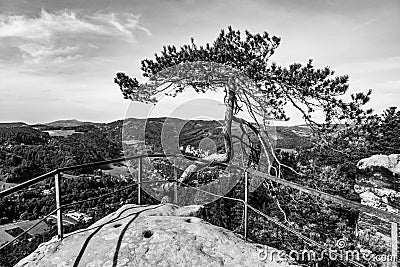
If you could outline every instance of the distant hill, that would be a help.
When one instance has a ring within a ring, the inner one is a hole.
[[[126,120],[120,120],[108,123],[99,123],[83,122],[75,120],[63,120],[45,124],[38,124],[30,126],[24,123],[2,123],[0,129],[0,180],[18,183],[60,166],[75,165],[119,157],[124,148],[122,140],[126,141],[125,145],[129,145],[128,141],[145,141],[145,145],[157,153],[165,152],[170,149],[162,146],[162,141],[166,144],[174,144],[177,140],[179,146],[190,146],[198,148],[201,144],[217,151],[224,151],[224,142],[221,130],[223,124],[221,121],[195,120],[190,121],[174,118],[162,118],[140,119],[133,118]],[[290,152],[294,151],[299,148],[304,148],[312,145],[312,134],[310,128],[303,126],[278,126],[268,128],[268,134],[275,148]],[[238,139],[241,135],[241,129],[238,123],[234,123],[232,129],[233,145],[237,145]],[[258,137],[249,131],[249,138],[253,144],[258,142]]]
[[[84,124],[91,124],[93,123],[84,122],[74,119],[70,119],[72,120],[58,120],[53,122],[47,123],[45,123],[43,124],[49,127],[75,127],[80,126]]]
[[[185,124],[185,126],[179,137],[181,144],[186,145],[190,144],[196,147],[201,139],[216,131],[218,127],[223,125],[223,121],[200,120],[188,121],[177,118],[172,118],[161,117],[157,118],[143,119],[131,118],[125,120],[120,120],[109,123],[96,123],[86,122],[86,125],[92,125],[101,129],[107,133],[112,140],[121,142],[121,137],[122,129],[124,126],[125,139],[137,139],[144,140],[141,131],[146,123],[146,139],[151,143],[155,144],[160,142],[158,135],[159,136],[163,127],[163,123],[168,119],[168,125],[178,131],[179,125]],[[307,147],[311,146],[311,142],[312,132],[309,126],[305,125],[297,125],[295,126],[279,126],[271,127],[269,134],[276,142],[276,148],[286,149],[291,150],[302,147]],[[234,134],[239,132],[240,128],[238,124],[234,123],[232,127],[232,131]],[[217,142],[222,144],[222,139]],[[128,136],[131,134],[139,136]]]
[[[22,122],[4,123],[0,123],[0,128],[33,128],[40,131],[57,130],[74,130],[78,132],[85,132],[89,130],[93,127],[100,129],[107,135],[109,139],[115,142],[121,143],[121,137],[123,125],[125,124],[125,134],[135,133],[140,135],[137,129],[143,129],[144,124],[146,124],[146,139],[152,142],[160,143],[159,136],[163,127],[166,117],[155,118],[145,119],[132,118],[125,120],[119,120],[108,123],[83,122],[75,119],[59,120],[53,122],[30,125]],[[281,126],[271,127],[271,131],[269,134],[276,142],[276,148],[289,149],[289,150],[301,147],[307,147],[311,145],[311,139],[312,133],[310,128],[306,125],[299,125],[295,126]],[[180,135],[180,139],[184,145],[191,144],[196,146],[200,140],[216,130],[219,125],[223,123],[222,121],[215,121],[199,120],[188,122],[178,118],[168,118],[168,125],[176,128],[180,125],[185,124],[184,130]],[[234,124],[232,129],[233,133],[240,131],[239,126]],[[143,136],[132,136],[133,139],[143,139]]]
[[[184,146],[190,144],[196,147],[202,138],[208,137],[216,140],[219,146],[223,146],[223,139],[218,134],[218,128],[223,125],[223,121],[213,121],[201,120],[187,121],[175,118],[168,118],[168,128],[171,127],[175,128],[174,132],[178,131],[179,125],[185,124],[179,136],[180,143]],[[307,147],[311,146],[312,131],[307,125],[300,125],[298,126],[281,126],[271,127],[268,129],[268,133],[271,138],[276,141],[276,148],[286,149],[291,150],[302,147]],[[144,125],[146,122],[146,141],[159,146],[160,139],[159,137],[163,127],[166,118],[162,117],[161,118],[141,119],[134,119],[134,118],[126,120],[124,124],[124,132],[125,140],[134,139],[143,140],[143,131]],[[123,121],[113,122],[113,129],[114,133],[122,132]],[[232,127],[232,132],[234,135],[238,135],[240,130],[239,124],[234,123]]]
[[[29,125],[23,122],[10,122],[8,123],[0,123],[0,128],[6,128],[21,127],[27,126]]]
[[[277,138],[276,143],[277,141],[276,147],[284,149],[293,149],[303,147],[308,147],[312,145],[312,133],[311,129],[307,126],[276,126],[276,134]]]

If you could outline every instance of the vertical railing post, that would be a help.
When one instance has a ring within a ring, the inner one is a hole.
[[[143,161],[142,157],[139,157],[138,162],[138,205],[141,205],[141,191],[142,183],[143,167]]]
[[[177,204],[178,204],[178,185],[177,180],[178,178],[176,164],[176,158],[174,158],[174,168],[173,170],[175,183],[174,181],[174,203]]]
[[[247,240],[248,234],[248,174],[247,169],[244,174],[244,203],[245,201],[244,210],[244,234],[245,240]]]
[[[391,222],[391,247],[392,265],[390,266],[397,266],[398,258],[398,226],[397,222]]]
[[[63,231],[62,212],[61,193],[61,177],[60,172],[57,172],[55,175],[55,190],[56,198],[57,218],[57,232],[58,238],[59,240],[63,239]]]

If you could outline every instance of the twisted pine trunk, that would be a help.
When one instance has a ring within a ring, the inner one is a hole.
[[[192,180],[192,175],[198,171],[208,166],[212,167],[213,166],[223,163],[228,163],[232,159],[234,151],[232,146],[231,133],[233,114],[235,99],[235,93],[232,89],[227,89],[228,91],[225,100],[226,109],[224,117],[224,126],[222,130],[224,141],[225,153],[216,153],[203,158],[204,162],[202,161],[196,161],[185,169],[185,170],[179,179],[179,182],[186,183]]]

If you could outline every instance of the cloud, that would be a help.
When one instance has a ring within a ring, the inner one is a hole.
[[[22,53],[22,57],[26,63],[38,63],[50,58],[54,59],[54,62],[59,63],[61,58],[71,58],[71,54],[79,48],[76,46],[56,47],[50,44],[49,45],[45,45],[33,43],[28,43],[26,44],[22,44],[18,47]],[[76,56],[78,55],[73,55]]]
[[[370,20],[354,27],[353,30],[354,31],[356,31],[366,27],[373,23],[377,21],[377,20],[378,19],[374,18]]]
[[[14,37],[26,39],[41,40],[47,40],[54,36],[57,33],[73,33],[96,32],[102,31],[100,25],[96,25],[77,18],[76,14],[72,12],[64,11],[54,14],[49,13],[42,9],[38,18],[29,18],[22,16],[10,16],[2,15],[0,18],[0,37]]]
[[[90,14],[83,14],[70,10],[66,10],[50,13],[43,9],[37,17],[31,17],[16,15],[10,15],[0,14],[0,42],[3,42],[2,48],[18,48],[13,51],[19,51],[18,55],[24,63],[59,63],[75,59],[84,56],[90,49],[99,48],[99,45],[91,43],[99,39],[106,43],[115,42],[134,42],[136,32],[140,31],[150,35],[150,31],[141,25],[139,21],[140,16],[130,13],[104,13],[98,12]],[[0,61],[2,54],[0,50]]]
[[[144,27],[140,25],[139,21],[140,17],[139,15],[135,15],[131,13],[120,14],[114,13],[110,13],[106,14],[102,13],[97,13],[91,16],[88,16],[88,18],[99,23],[103,25],[113,26],[115,28],[108,29],[112,31],[110,32],[115,32],[116,29],[120,34],[133,37],[132,31],[136,30],[140,30],[145,32],[149,35],[151,35],[150,31]]]

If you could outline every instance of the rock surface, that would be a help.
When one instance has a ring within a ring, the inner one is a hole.
[[[272,266],[293,266],[286,261],[272,262],[271,257],[267,257],[263,254],[265,261],[260,260],[260,251],[266,251],[266,247],[256,244],[247,242],[237,235],[225,229],[207,223],[195,216],[202,206],[192,206],[180,207],[170,204],[162,204],[150,206],[126,205],[87,228],[68,234],[61,242],[54,239],[39,246],[37,250],[19,262],[16,266],[133,266]],[[270,252],[278,250],[267,248]]]
[[[356,183],[354,188],[356,193],[360,195],[362,204],[384,210],[393,213],[400,213],[399,205],[400,203],[400,155],[396,154],[388,155],[376,155],[360,160],[357,165],[361,171],[356,180]],[[389,222],[383,219],[379,218],[367,213],[361,213],[359,219],[359,225],[360,229],[374,229],[386,244],[385,247],[390,247],[390,239],[391,231]]]
[[[388,211],[398,213],[399,211],[396,203],[400,203],[400,178],[398,177],[400,174],[400,155],[393,154],[388,156],[382,155],[375,155],[365,159],[360,160],[357,165],[360,170],[363,170],[356,180],[355,191],[360,195],[362,203],[367,205],[376,207]]]
[[[374,155],[368,158],[363,159],[358,162],[357,167],[360,169],[365,169],[377,167],[382,167],[390,171],[394,174],[400,174],[400,154],[383,155],[379,154],[381,155]]]

